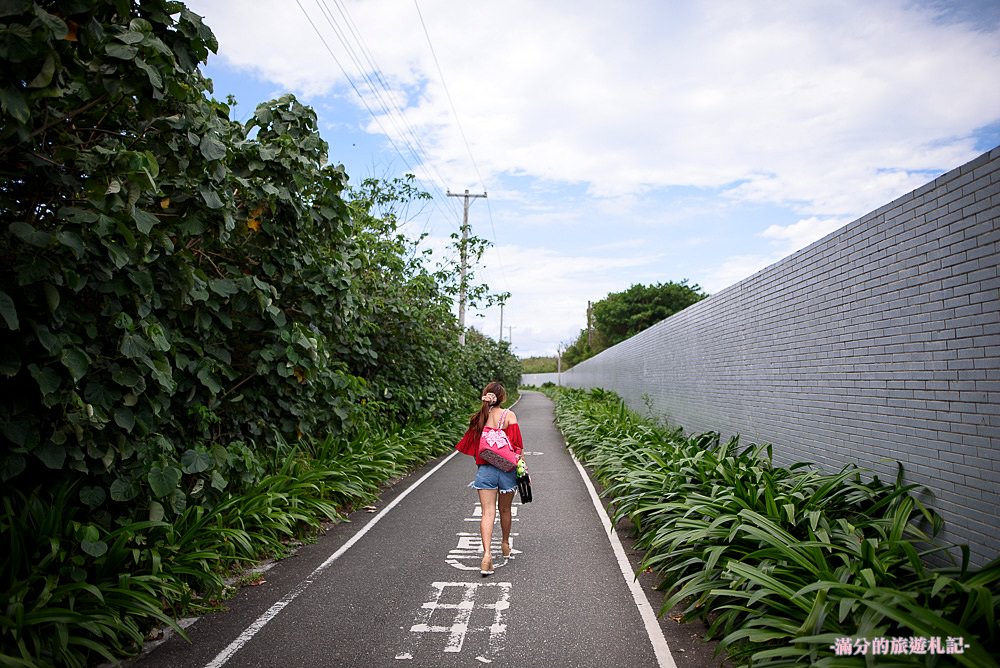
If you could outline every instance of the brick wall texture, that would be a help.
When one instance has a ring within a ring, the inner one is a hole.
[[[899,460],[908,481],[924,485],[934,493],[932,504],[945,518],[949,541],[970,544],[976,565],[1000,555],[1000,234],[1000,146],[748,278],[671,317],[560,375],[563,386],[600,387],[616,391],[632,409],[645,413],[650,400],[654,411],[690,434],[714,429],[726,436],[739,433],[742,443],[771,442],[778,464],[808,461],[833,471],[853,462],[892,480]]]

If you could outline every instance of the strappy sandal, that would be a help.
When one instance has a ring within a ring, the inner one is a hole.
[[[491,555],[486,555],[483,559],[481,566],[481,576],[485,578],[494,573],[494,569]]]

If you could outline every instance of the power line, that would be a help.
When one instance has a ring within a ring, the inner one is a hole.
[[[453,116],[462,138],[472,164],[482,186],[486,191],[486,185],[473,154],[472,150],[459,117],[438,58],[417,0],[413,1],[431,54],[441,81],[442,87],[446,95]],[[507,286],[506,273],[499,247],[497,236],[490,204],[488,199],[487,204],[491,229],[498,260],[503,278],[505,287]]]
[[[302,4],[300,0],[296,0],[296,3],[328,52],[363,105],[375,121],[411,173],[416,171],[386,128],[379,117],[373,110],[351,76],[335,53],[326,39]],[[449,217],[439,204],[437,198],[431,199],[442,214]],[[416,158],[418,156],[411,146],[407,145],[407,147]],[[457,219],[457,211],[451,212]]]
[[[413,1],[426,39],[443,87],[451,109],[451,111],[477,175],[479,177],[480,183],[485,189],[485,184],[460,121],[442,70],[417,1]]]
[[[353,64],[383,116],[376,113],[352,76],[334,52],[326,38],[300,1],[295,1],[330,55],[359,99],[411,173],[416,171],[397,141],[401,143],[412,158],[427,169],[430,177],[427,181],[439,196],[443,194],[444,179],[425,147],[398,105],[391,101],[396,96],[387,83],[361,32],[340,0],[332,0],[340,17],[339,22],[326,0],[315,0],[320,12]],[[453,117],[477,176],[485,189],[485,183],[460,120],[418,3],[414,0],[415,7]],[[487,200],[488,214],[497,260],[506,286],[506,273],[498,243],[492,208]],[[447,218],[457,219],[458,215],[446,197],[432,197],[432,204]],[[383,123],[383,117],[394,128],[396,140]],[[429,218],[424,224],[424,234],[427,230]],[[451,209],[447,213],[441,206]],[[431,102],[421,93],[424,100]]]
[[[416,160],[426,166],[434,173],[430,181],[435,184],[439,195],[443,194],[441,186],[445,184],[445,180],[433,162],[428,159],[428,152],[397,104],[386,102],[395,96],[381,74],[381,70],[346,7],[338,0],[332,0],[346,29],[339,28],[337,22],[325,0],[316,0],[321,11],[375,97],[386,116],[390,120]],[[358,56],[358,51],[367,63],[367,68]],[[406,139],[408,135],[417,149]],[[348,37],[348,31],[354,43]]]

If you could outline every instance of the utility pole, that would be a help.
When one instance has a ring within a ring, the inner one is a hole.
[[[592,310],[592,303],[588,299],[587,314],[587,342],[588,350],[592,350],[592,326],[591,322]]]
[[[468,262],[467,251],[468,238],[469,234],[468,214],[471,198],[483,198],[488,197],[486,193],[471,195],[467,188],[463,195],[447,192],[448,197],[464,197],[462,236],[460,250],[460,263],[459,310],[459,321],[460,329],[459,344],[465,346],[465,317],[467,284],[466,286],[467,266]]]
[[[561,358],[562,350],[559,348],[557,348],[557,385],[561,387]]]
[[[508,291],[497,295],[497,300],[500,306],[500,328],[499,341],[503,341],[504,319],[504,309],[506,301],[511,295]]]

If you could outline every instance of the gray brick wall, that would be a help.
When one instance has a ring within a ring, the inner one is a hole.
[[[925,485],[935,494],[934,506],[945,518],[950,541],[970,544],[977,565],[1000,555],[1000,273],[1000,147],[851,223],[806,248],[654,326],[562,374],[562,385],[613,389],[635,410],[646,412],[645,394],[651,399],[654,411],[690,433],[712,430],[740,435],[743,443],[771,442],[779,464],[808,460],[832,471],[852,462],[894,478],[896,461],[902,462],[908,481]]]
[[[549,373],[522,374],[521,381],[521,386],[530,386],[541,387],[544,383],[549,382],[555,384],[559,384],[559,378],[560,374],[553,372]]]

